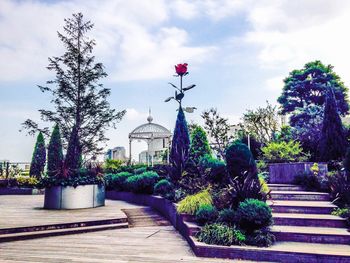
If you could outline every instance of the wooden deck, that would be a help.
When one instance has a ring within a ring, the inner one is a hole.
[[[109,219],[124,217],[126,217],[125,213],[120,209],[140,207],[136,205],[131,204],[121,201],[106,200],[106,206],[90,209],[66,210],[46,210],[42,208],[44,200],[44,195],[0,195],[0,229],[7,228],[21,227],[45,225],[67,223],[89,221]]]

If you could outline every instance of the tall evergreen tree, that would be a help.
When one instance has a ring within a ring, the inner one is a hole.
[[[95,40],[88,38],[87,33],[93,28],[93,24],[89,21],[84,21],[82,13],[77,13],[71,18],[65,19],[64,34],[58,32],[58,36],[66,49],[65,53],[61,56],[50,57],[48,69],[55,72],[56,76],[54,80],[47,81],[48,86],[39,86],[41,91],[50,93],[53,98],[51,101],[54,106],[55,110],[47,110],[43,109],[39,111],[43,120],[56,123],[59,125],[63,140],[64,146],[67,146],[74,125],[80,139],[80,143],[83,154],[94,155],[99,153],[104,149],[100,145],[108,139],[105,136],[105,130],[120,121],[125,113],[125,111],[116,112],[108,103],[107,98],[110,94],[110,90],[104,87],[99,83],[100,79],[107,76],[102,63],[95,63],[95,57],[91,54],[95,45]],[[28,129],[29,133],[35,132],[39,129],[37,124],[33,121],[29,119],[23,123],[24,128]]]
[[[65,159],[65,168],[68,169],[68,175],[74,175],[78,170],[81,166],[81,162],[82,154],[78,130],[76,126],[74,126],[72,130]]]
[[[39,179],[40,179],[42,174],[44,171],[45,164],[46,160],[46,151],[44,137],[42,133],[40,132],[37,137],[37,140],[35,145],[30,168],[30,172],[29,173],[31,177],[35,177]]]
[[[180,105],[177,117],[176,124],[173,137],[171,150],[170,155],[170,162],[173,168],[172,172],[172,176],[174,180],[179,179],[185,169],[186,164],[188,160],[189,155],[190,141],[187,124],[184,113]]]
[[[338,160],[343,158],[345,154],[347,143],[341,119],[339,115],[333,90],[330,86],[327,94],[324,112],[324,116],[322,126],[321,136],[319,146],[319,152],[320,160],[323,161]]]
[[[206,155],[211,155],[211,150],[206,133],[202,127],[197,125],[196,125],[194,129],[192,130],[191,135],[190,151],[189,155],[189,159],[193,161],[196,165],[199,163],[200,159]]]
[[[59,126],[56,124],[51,135],[50,141],[48,146],[47,167],[47,172],[48,176],[54,176],[58,175],[62,167],[63,163],[63,155],[61,137],[60,133]]]

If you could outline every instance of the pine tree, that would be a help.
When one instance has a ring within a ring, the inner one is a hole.
[[[81,162],[82,154],[80,142],[79,138],[79,134],[78,130],[76,126],[74,126],[72,130],[68,146],[67,153],[65,159],[65,168],[68,169],[68,175],[74,175],[81,167]]]
[[[190,141],[187,124],[183,110],[180,105],[177,117],[176,124],[173,137],[171,150],[170,155],[170,162],[173,168],[172,172],[172,176],[174,180],[178,180],[181,176],[184,170],[185,170],[185,166],[188,160],[189,155]]]
[[[59,174],[61,170],[63,163],[63,155],[61,138],[60,133],[59,126],[56,124],[54,127],[50,140],[48,147],[47,168],[47,172],[48,176],[55,176]]]
[[[198,164],[201,158],[207,155],[211,155],[211,148],[210,148],[206,132],[204,130],[201,126],[196,125],[196,126],[191,133],[191,139],[190,148],[189,159],[193,161],[196,164]]]
[[[92,31],[93,25],[90,21],[84,21],[83,14],[77,13],[71,18],[65,19],[64,34],[58,32],[58,37],[65,47],[65,51],[63,55],[49,58],[49,63],[48,70],[55,72],[55,79],[47,81],[47,86],[38,86],[42,92],[48,92],[53,97],[52,102],[54,110],[48,109],[44,109],[40,110],[41,118],[49,122],[58,123],[62,136],[65,148],[70,139],[70,135],[74,125],[79,132],[80,143],[83,154],[94,155],[101,153],[103,150],[102,143],[108,140],[105,136],[105,132],[107,128],[112,127],[121,120],[125,113],[125,111],[118,112],[110,107],[107,98],[110,94],[110,89],[104,88],[99,80],[107,76],[102,63],[96,63],[92,52],[96,41],[88,37],[88,32]],[[22,125],[31,133],[39,131],[38,124],[28,118]],[[47,131],[47,127],[41,130]]]
[[[339,160],[343,158],[346,150],[347,143],[341,119],[338,112],[333,90],[332,88],[329,88],[327,94],[324,112],[324,116],[322,126],[321,136],[319,146],[319,157],[321,161]]]
[[[40,179],[42,174],[44,170],[46,159],[46,151],[44,138],[42,133],[40,132],[37,137],[37,140],[35,145],[30,168],[30,173],[29,173],[31,177],[35,177],[39,179]]]

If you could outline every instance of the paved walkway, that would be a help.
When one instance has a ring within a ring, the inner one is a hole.
[[[66,210],[47,210],[43,209],[44,197],[43,195],[0,195],[0,229],[7,228],[33,226],[54,224],[89,221],[127,217],[121,210],[123,208],[128,208],[141,207],[136,205],[131,204],[121,201],[106,200],[106,206],[90,209]]]

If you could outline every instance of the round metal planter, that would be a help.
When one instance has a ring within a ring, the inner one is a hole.
[[[75,187],[69,186],[56,186],[45,189],[44,208],[49,209],[73,209],[90,208],[97,207],[105,205],[105,189],[103,185],[96,185],[83,185]]]

